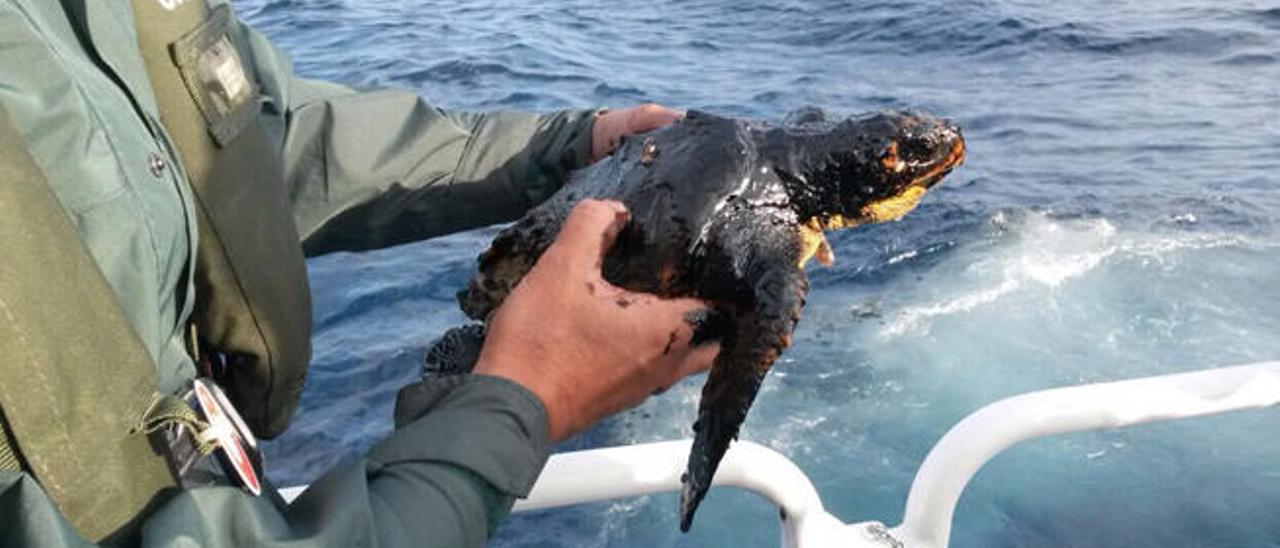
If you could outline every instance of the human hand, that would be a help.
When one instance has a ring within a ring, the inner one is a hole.
[[[695,299],[662,299],[650,294],[631,292],[608,283],[601,276],[601,262],[628,218],[625,207],[619,202],[584,200],[571,212],[555,242],[547,249],[530,272],[524,276],[490,320],[486,340],[473,373],[503,377],[527,388],[542,401],[548,414],[549,438],[554,443],[579,432],[606,416],[638,404],[652,394],[669,387],[684,377],[708,369],[718,350],[717,343],[689,346],[692,331],[684,317],[707,306]]]
[[[645,132],[670,124],[684,116],[683,112],[652,103],[648,103],[639,106],[618,110],[609,110],[598,115],[595,121],[592,134],[592,147],[590,163],[594,163],[612,153],[620,145],[622,137]]]

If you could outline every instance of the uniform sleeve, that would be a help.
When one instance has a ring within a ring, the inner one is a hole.
[[[398,431],[374,447],[362,461],[332,469],[289,506],[280,509],[266,497],[255,497],[232,487],[208,487],[182,491],[160,504],[141,526],[139,538],[121,539],[124,544],[152,547],[207,546],[272,547],[298,546],[347,548],[352,546],[481,547],[510,510],[514,497],[527,495],[547,459],[545,410],[535,396],[517,385],[496,377],[464,376],[410,386],[402,391],[397,406]],[[23,474],[0,471],[0,546],[89,546],[68,524],[35,481]]]
[[[482,546],[510,509],[514,497],[527,495],[547,459],[545,410],[535,396],[512,382],[493,377],[463,376],[409,386],[401,392],[397,407],[398,431],[371,449],[363,461],[331,470],[283,511],[266,499],[250,496],[234,488],[208,488],[185,491],[163,505],[143,526],[142,546],[170,547],[192,540],[200,546],[388,546],[451,547]]]
[[[441,111],[410,91],[391,89],[358,92],[342,86],[299,78],[293,75],[290,60],[258,33],[242,26],[254,71],[263,90],[268,127],[282,145],[286,180],[307,255],[382,247],[511,220],[547,198],[564,183],[569,171],[587,165],[595,110],[570,110],[541,115],[521,112],[459,113]]]

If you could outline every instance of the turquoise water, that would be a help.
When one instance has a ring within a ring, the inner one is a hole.
[[[784,452],[812,477],[829,509],[844,520],[898,522],[914,471],[934,442],[956,421],[986,403],[1028,390],[1280,358],[1280,6],[1274,2],[1191,0],[1078,1],[1064,5],[1026,0],[907,0],[900,2],[661,0],[628,3],[381,0],[236,0],[239,13],[295,56],[299,73],[364,87],[391,85],[413,88],[445,108],[546,110],[574,106],[622,106],[647,101],[769,119],[809,103],[849,112],[911,106],[954,118],[966,131],[970,159],[902,222],[839,233],[832,238],[838,264],[812,270],[813,291],[794,344],[769,377],[741,436]],[[1015,447],[980,472],[959,503],[952,545],[958,547],[1280,547],[1280,471],[1279,410],[1040,440]],[[340,254],[312,260],[317,353],[296,425],[268,451],[274,478],[283,483],[307,482],[335,462],[357,455],[387,431],[395,389],[413,379],[427,341],[463,318],[452,301],[492,229],[366,254]],[[773,546],[777,537],[776,511],[752,494],[718,489],[707,498],[690,535],[678,534],[674,494],[518,516],[497,536],[497,546]],[[687,437],[702,379],[694,379],[570,442],[565,449]]]

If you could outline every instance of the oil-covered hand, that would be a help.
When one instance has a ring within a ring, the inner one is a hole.
[[[645,132],[665,126],[683,117],[683,112],[652,103],[648,103],[634,107],[618,110],[605,111],[597,116],[592,133],[592,149],[590,162],[593,163],[612,153],[620,145],[622,137]]]
[[[688,375],[708,369],[718,350],[718,344],[690,346],[691,328],[685,320],[686,314],[705,308],[705,303],[690,299],[661,299],[652,295],[627,291],[607,283],[601,276],[602,259],[628,218],[624,205],[617,202],[584,200],[569,214],[558,237],[496,311],[489,324],[488,335],[473,373],[503,377],[529,389],[544,403],[548,417],[550,442],[561,441],[611,414],[636,405],[655,392],[661,391]]]

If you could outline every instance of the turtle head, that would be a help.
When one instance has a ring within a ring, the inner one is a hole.
[[[828,263],[831,255],[821,231],[899,219],[917,205],[924,194],[964,160],[964,141],[958,128],[946,120],[918,112],[883,112],[831,121],[823,110],[810,108],[790,114],[775,141],[787,141],[785,156],[774,163],[802,220],[806,239],[813,242],[803,261],[816,254],[821,262]]]
[[[882,112],[830,122],[820,109],[804,109],[789,116],[783,130],[796,139],[790,159],[793,169],[789,174],[791,193],[802,215],[817,222],[825,230],[898,219],[915,207],[921,197],[964,159],[965,145],[959,129],[946,120],[919,112]]]

